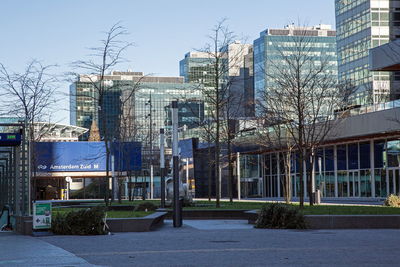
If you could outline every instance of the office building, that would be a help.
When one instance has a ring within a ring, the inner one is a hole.
[[[189,107],[183,114],[181,120],[186,122],[187,127],[194,127],[204,117],[204,110],[201,92],[200,85],[194,83],[190,84],[184,83],[184,77],[160,77],[146,76],[140,72],[119,72],[115,71],[110,74],[105,76],[105,83],[110,87],[105,90],[103,101],[103,107],[105,115],[105,122],[100,121],[98,102],[98,93],[93,85],[92,81],[96,81],[96,77],[89,77],[86,75],[81,75],[78,81],[74,83],[70,86],[70,116],[71,124],[86,128],[90,128],[92,120],[96,120],[98,126],[102,135],[107,131],[109,138],[121,138],[122,133],[126,135],[127,132],[123,132],[123,127],[128,128],[129,136],[124,137],[137,141],[148,142],[153,136],[149,134],[149,131],[158,132],[160,128],[169,128],[166,124],[167,118],[167,113],[166,109],[173,100],[179,100],[190,103],[194,110],[193,103],[197,103],[198,107],[192,113]],[[158,144],[158,140],[152,140],[151,144]]]
[[[376,72],[370,70],[368,57],[370,49],[387,43],[391,40],[398,38],[400,35],[400,20],[399,13],[400,1],[396,0],[335,0],[337,39],[338,63],[338,76],[339,82],[349,88],[355,87],[358,90],[354,93],[353,100],[355,104],[381,103],[393,99],[398,98],[398,82],[400,78],[398,75],[385,72]]]
[[[273,85],[274,70],[279,66],[286,67],[283,62],[283,55],[289,55],[296,50],[295,45],[308,46],[307,50],[310,58],[318,64],[323,61],[329,63],[329,72],[336,80],[337,74],[336,41],[335,35],[336,31],[332,30],[330,25],[321,25],[311,27],[300,27],[292,25],[288,25],[282,29],[267,29],[261,32],[259,38],[255,40],[253,45],[254,53],[254,86],[255,96],[256,114],[261,116],[264,104],[263,100],[268,93],[268,87]]]
[[[230,100],[230,105],[225,106],[224,114],[229,109],[229,117],[234,118],[247,117],[254,116],[254,106],[253,71],[252,44],[243,44],[239,41],[236,41],[231,44],[222,47],[215,57],[206,52],[188,52],[180,62],[180,75],[184,78],[186,83],[198,83],[204,85],[204,89],[215,87],[216,68],[215,67],[216,58],[218,57],[220,62],[218,68],[219,81],[221,88],[227,85],[227,90],[223,97]]]

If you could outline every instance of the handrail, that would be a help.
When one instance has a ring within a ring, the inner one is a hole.
[[[0,224],[0,231],[5,230],[10,230],[12,229],[11,218],[11,207],[9,205],[5,205],[2,210],[0,214],[0,219],[3,216],[5,211],[8,211],[7,218],[7,224],[2,226]]]

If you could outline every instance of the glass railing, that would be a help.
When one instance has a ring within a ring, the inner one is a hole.
[[[375,104],[366,106],[362,106],[358,108],[352,109],[348,111],[350,116],[360,115],[362,114],[374,112],[391,109],[400,107],[400,100],[396,100],[388,102]]]

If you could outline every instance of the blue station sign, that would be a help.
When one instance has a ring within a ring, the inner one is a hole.
[[[39,172],[87,172],[106,171],[106,151],[104,142],[38,142],[34,144],[33,148],[36,158],[36,170]],[[141,144],[138,142],[121,142],[119,143],[112,143],[111,148],[111,154],[114,155],[114,163],[116,171],[130,171],[141,170]]]

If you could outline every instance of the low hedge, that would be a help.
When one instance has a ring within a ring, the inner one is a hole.
[[[150,202],[144,202],[142,203],[141,203],[137,206],[135,210],[138,211],[154,211],[159,207],[154,204]]]
[[[92,207],[94,208],[83,209],[75,211],[71,211],[66,213],[55,213],[52,220],[52,229],[51,229],[54,234],[65,235],[100,235],[107,234],[105,227],[105,209],[102,207]]]
[[[297,208],[290,205],[277,203],[267,204],[262,207],[256,221],[255,228],[263,228],[286,229],[303,229],[307,228],[303,213]]]

